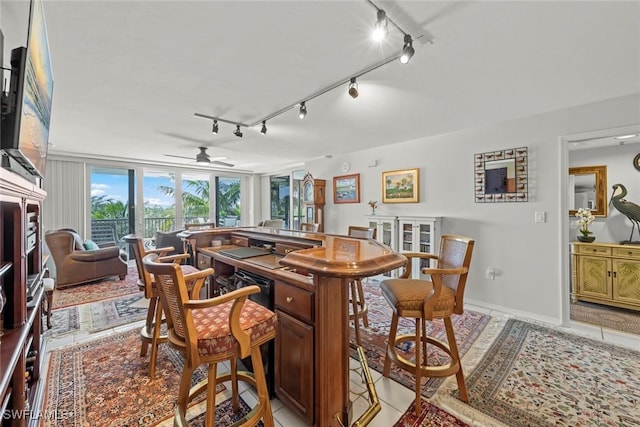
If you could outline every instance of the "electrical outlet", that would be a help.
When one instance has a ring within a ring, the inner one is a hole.
[[[535,223],[546,223],[546,212],[544,211],[536,211],[534,215],[534,219]]]

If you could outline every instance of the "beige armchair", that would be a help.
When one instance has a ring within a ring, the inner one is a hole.
[[[83,240],[73,229],[48,230],[45,234],[45,240],[55,264],[56,272],[56,289],[60,289],[65,287],[117,276],[123,281],[127,273],[127,256],[125,252],[120,250],[118,246],[103,246],[94,250],[85,250]]]

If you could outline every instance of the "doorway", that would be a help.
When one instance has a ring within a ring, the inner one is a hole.
[[[568,196],[563,197],[560,204],[563,229],[562,271],[564,276],[562,293],[563,323],[567,325],[600,329],[603,334],[604,329],[640,335],[640,307],[618,307],[604,302],[584,301],[574,295],[574,267],[571,253],[577,233],[576,218],[568,214],[572,203],[569,199],[572,194],[569,187],[569,168],[589,167],[599,165],[606,166],[607,176],[606,196],[605,205],[611,198],[613,184],[624,183],[629,189],[628,200],[640,204],[640,181],[637,177],[638,173],[633,164],[633,159],[640,151],[640,124],[624,127],[561,137],[562,147],[561,163],[563,168],[562,181],[562,193]],[[618,244],[628,238],[632,223],[612,205],[608,205],[608,214],[603,217],[597,217],[590,227],[597,240],[592,245]],[[634,249],[640,249],[640,246],[633,246]]]

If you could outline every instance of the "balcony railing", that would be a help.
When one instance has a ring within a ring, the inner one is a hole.
[[[175,217],[167,217],[165,218],[145,218],[143,221],[143,229],[142,238],[154,238],[157,231],[167,232],[175,229]],[[125,235],[129,234],[128,218],[118,218],[116,219],[92,219],[91,222],[92,228],[96,225],[107,225],[113,227],[115,230],[117,239],[121,239]],[[192,223],[197,222],[202,219],[199,217],[188,218],[183,218],[185,223]]]

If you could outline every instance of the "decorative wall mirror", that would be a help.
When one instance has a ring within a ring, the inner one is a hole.
[[[516,148],[477,154],[474,155],[475,191],[475,203],[512,202],[526,202],[528,198],[528,172],[527,147]]]
[[[578,209],[582,208],[590,210],[595,217],[607,217],[608,207],[606,199],[607,192],[606,165],[601,166],[591,166],[575,167],[569,168],[569,183],[568,187],[569,195],[569,215],[574,216]]]

